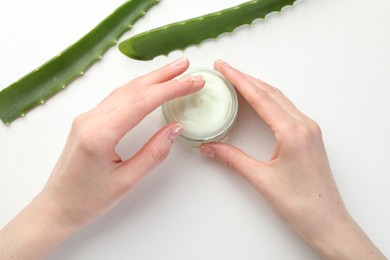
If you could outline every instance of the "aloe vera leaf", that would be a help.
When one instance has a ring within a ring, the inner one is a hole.
[[[50,97],[58,92],[73,80],[84,73],[86,69],[98,60],[101,59],[104,52],[117,43],[119,37],[133,25],[136,20],[143,16],[148,9],[159,2],[159,0],[129,0],[122,5],[87,34],[78,41],[66,49],[61,53],[0,92],[0,118],[4,123],[8,125],[14,120],[38,105],[43,103]]]
[[[254,20],[265,17],[269,13],[277,11],[281,11],[283,7],[293,4],[296,0],[257,0],[255,1],[249,1],[231,8],[226,9],[187,20],[182,21],[156,28],[134,36],[121,42],[118,47],[122,53],[131,58],[139,60],[150,60],[159,55],[167,55],[174,50],[182,50],[191,45],[197,45],[206,39],[217,38],[221,33],[231,32],[236,28],[245,24],[251,24]]]

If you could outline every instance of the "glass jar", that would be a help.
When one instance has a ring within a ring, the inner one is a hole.
[[[162,105],[162,110],[163,116],[166,122],[179,122],[184,125],[184,129],[179,139],[188,144],[195,146],[199,146],[203,143],[221,141],[231,129],[236,119],[238,108],[237,94],[233,86],[225,79],[223,75],[213,69],[205,68],[195,68],[187,71],[183,76],[193,75],[194,76],[200,75],[204,77],[205,83],[204,87],[200,90],[192,94],[174,99],[167,102]]]

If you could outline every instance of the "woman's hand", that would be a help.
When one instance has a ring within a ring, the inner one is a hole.
[[[277,89],[261,81],[239,71],[221,61],[216,61],[215,68],[220,72],[232,83],[259,115],[269,126],[273,130],[277,143],[273,154],[269,161],[257,161],[238,149],[227,144],[217,143],[210,143],[201,146],[201,153],[216,159],[240,174],[254,186],[265,198],[277,214],[283,219],[316,250],[327,259],[386,259],[348,214],[338,191],[331,172],[323,142],[320,128],[316,123],[301,112]]]
[[[178,80],[172,79],[187,70],[189,64],[187,60],[183,58],[145,76],[135,79],[124,86],[115,90],[96,107],[90,111],[81,115],[75,119],[64,150],[46,186],[41,195],[51,198],[60,207],[64,221],[69,221],[69,225],[74,225],[78,228],[87,224],[106,211],[127,194],[143,176],[160,163],[167,157],[172,144],[182,131],[183,127],[180,123],[173,123],[166,126],[154,135],[147,144],[130,159],[123,161],[115,151],[115,147],[125,134],[134,127],[147,115],[163,103],[171,99],[197,91],[205,84],[201,77],[185,77]]]
[[[167,157],[172,144],[182,131],[183,127],[180,123],[172,123],[164,127],[154,135],[146,145],[131,158],[127,160],[122,160],[115,151],[115,147],[125,134],[134,127],[147,115],[163,103],[171,99],[192,93],[203,87],[204,81],[202,77],[186,77],[176,80],[175,77],[183,73],[189,67],[188,59],[182,58],[145,76],[138,78],[115,90],[96,107],[90,111],[79,116],[74,121],[63,152],[42,192],[0,232],[0,259],[41,259],[60,243],[75,231],[90,223],[112,207],[127,194],[142,178],[146,174],[160,163]]]

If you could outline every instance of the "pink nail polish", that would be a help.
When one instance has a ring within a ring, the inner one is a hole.
[[[184,129],[184,127],[181,123],[177,123],[174,127],[169,130],[168,135],[168,140],[172,143],[178,138]]]
[[[180,67],[186,63],[187,61],[188,60],[184,57],[182,57],[172,62],[171,65],[174,67]]]
[[[215,157],[215,153],[214,149],[211,148],[206,146],[201,146],[200,150],[202,154],[208,157],[213,158]]]

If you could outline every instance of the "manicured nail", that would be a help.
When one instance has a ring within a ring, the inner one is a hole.
[[[215,150],[210,147],[206,146],[205,147],[204,145],[200,147],[200,150],[201,154],[202,154],[208,157],[213,158],[215,157]]]
[[[220,59],[216,60],[216,62],[217,63],[223,66],[229,67],[231,66],[227,64],[227,63]]]
[[[174,67],[181,67],[183,65],[187,62],[187,58],[183,57],[180,58],[172,62],[171,65]]]
[[[200,76],[195,76],[193,77],[194,83],[194,85],[197,85],[204,84],[204,77],[199,75]]]
[[[194,78],[190,75],[186,76],[183,77],[178,79],[179,82],[185,82],[194,81]]]
[[[168,134],[168,138],[171,143],[173,143],[180,135],[184,129],[184,127],[181,123],[177,123],[174,127],[169,130]]]

